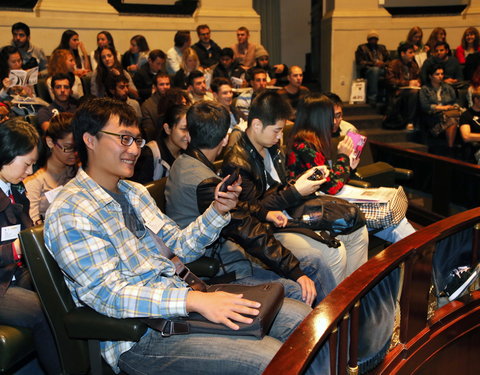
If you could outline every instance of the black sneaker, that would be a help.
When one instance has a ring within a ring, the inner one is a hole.
[[[459,297],[479,276],[480,272],[480,262],[473,270],[468,266],[464,266],[456,268],[451,271],[447,279],[447,284],[443,291],[440,294],[440,296],[448,296],[448,300],[452,301]]]

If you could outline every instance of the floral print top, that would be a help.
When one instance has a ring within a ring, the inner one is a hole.
[[[351,169],[348,156],[344,154],[339,154],[335,163],[330,166],[328,165],[324,154],[316,150],[312,143],[297,139],[292,146],[292,150],[287,157],[287,161],[288,177],[293,179],[297,177],[307,170],[315,166],[327,165],[329,167],[330,173],[325,183],[321,185],[320,190],[325,193],[334,195],[349,181]]]

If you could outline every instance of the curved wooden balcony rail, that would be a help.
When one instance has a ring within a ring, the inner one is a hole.
[[[432,257],[437,242],[456,233],[473,227],[472,264],[477,262],[480,234],[480,207],[450,217],[422,229],[407,238],[392,245],[371,259],[346,279],[319,304],[305,319],[283,345],[266,369],[263,375],[294,374],[302,374],[312,358],[323,344],[330,342],[330,348],[339,346],[338,355],[331,350],[330,359],[331,374],[356,373],[357,363],[356,343],[358,339],[358,309],[360,298],[394,269],[403,264],[403,281],[400,302],[400,343],[389,352],[383,362],[373,372],[377,374],[421,374],[446,373],[433,371],[436,358],[444,370],[451,364],[458,366],[458,358],[465,354],[469,341],[477,354],[480,340],[480,292],[475,291],[438,309],[431,318],[427,320],[429,291],[432,284]],[[442,350],[455,348],[454,342],[462,337],[466,340],[460,352],[443,352],[444,355],[434,356]],[[454,373],[470,373],[456,367]],[[348,320],[350,320],[350,343],[348,343]],[[423,364],[429,364],[426,372],[421,372]],[[473,341],[467,333],[476,334]]]

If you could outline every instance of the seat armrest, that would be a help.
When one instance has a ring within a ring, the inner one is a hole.
[[[405,181],[410,180],[412,179],[414,174],[413,170],[402,168],[395,168],[395,179],[398,180]]]
[[[351,178],[348,182],[348,184],[354,186],[362,188],[368,188],[372,187],[371,183],[367,181],[358,180],[352,179]]]
[[[99,313],[88,307],[80,307],[69,312],[65,317],[64,322],[67,333],[71,338],[80,339],[94,339],[102,341],[138,341],[143,336],[147,329],[146,324],[137,319],[132,318],[120,319],[109,317]]]

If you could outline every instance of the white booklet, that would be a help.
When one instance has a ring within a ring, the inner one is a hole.
[[[38,83],[38,66],[27,70],[11,70],[9,74],[9,78],[12,86],[32,86]]]
[[[344,185],[344,187],[334,196],[343,199],[353,203],[357,202],[360,203],[365,203],[372,202],[385,203],[391,200],[395,196],[397,189],[395,188],[379,187],[381,188],[362,188],[349,185]]]

